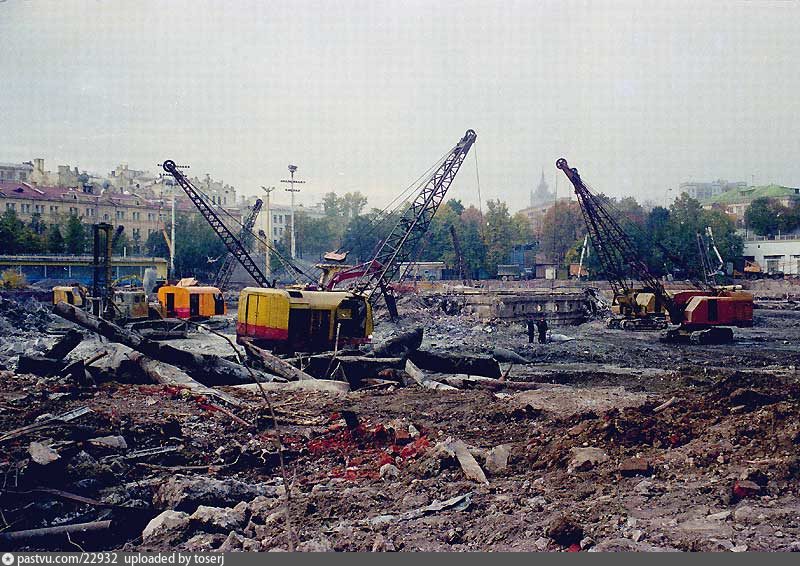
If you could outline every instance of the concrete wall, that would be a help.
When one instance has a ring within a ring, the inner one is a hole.
[[[781,271],[785,274],[792,275],[800,275],[800,236],[792,239],[770,240],[751,240],[745,241],[743,254],[746,258],[751,257],[767,272]]]

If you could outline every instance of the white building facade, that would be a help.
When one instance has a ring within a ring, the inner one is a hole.
[[[757,262],[765,273],[777,273],[781,272],[787,275],[800,275],[800,235],[792,235],[776,237],[776,239],[757,239],[744,241],[744,259]]]

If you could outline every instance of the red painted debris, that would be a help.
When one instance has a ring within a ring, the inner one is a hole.
[[[733,487],[733,494],[736,498],[741,499],[752,496],[759,495],[761,491],[761,487],[753,481],[745,480],[736,480]]]

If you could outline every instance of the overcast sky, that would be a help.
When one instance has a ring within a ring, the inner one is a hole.
[[[65,163],[104,174],[120,162],[151,171],[167,157],[192,166],[191,173],[223,179],[249,195],[286,177],[288,162],[299,165],[298,176],[306,180],[300,201],[310,203],[325,191],[363,191],[374,205],[383,205],[426,170],[470,128],[478,132],[476,147],[483,200],[500,197],[515,210],[527,205],[529,190],[537,184],[542,168],[552,187],[557,157],[565,156],[598,191],[660,201],[682,181],[722,178],[800,186],[800,35],[798,2],[471,2],[459,1],[187,2],[46,1],[0,0],[0,161],[20,161],[44,156],[48,170]],[[477,204],[476,158],[470,154],[449,195]],[[559,192],[565,194],[567,180],[559,171]]]

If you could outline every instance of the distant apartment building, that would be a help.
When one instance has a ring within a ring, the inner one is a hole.
[[[143,244],[149,235],[164,228],[170,221],[172,199],[174,194],[178,213],[198,214],[197,209],[183,190],[168,177],[155,175],[146,171],[131,169],[125,164],[119,165],[105,177],[79,172],[77,167],[62,165],[54,172],[45,169],[44,159],[38,158],[31,162],[19,164],[0,164],[0,213],[10,209],[24,222],[31,222],[35,217],[45,226],[62,225],[70,215],[76,216],[85,224],[104,222],[125,226],[126,236]],[[207,174],[203,179],[189,178],[195,187],[205,195],[209,201],[240,221],[246,210],[237,205],[237,197],[235,188],[220,181],[214,181]]]
[[[23,163],[19,164],[13,163],[0,163],[0,180],[19,181],[26,182],[33,170],[33,165],[30,163]]]
[[[747,188],[747,183],[743,181],[730,182],[722,178],[712,182],[684,182],[679,185],[679,194],[686,193],[692,198],[702,202],[717,196],[728,191]]]

